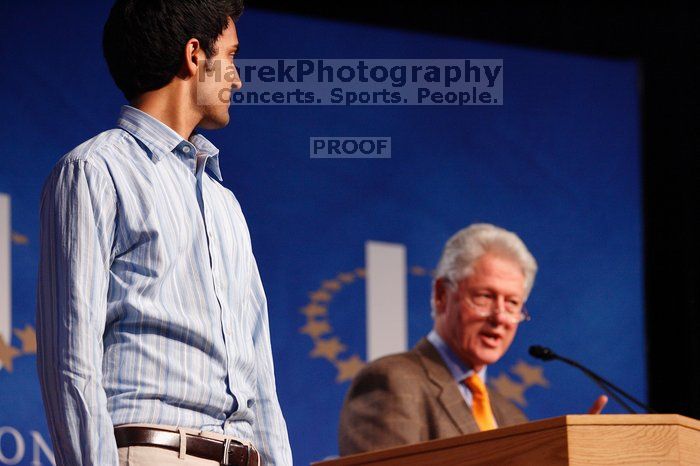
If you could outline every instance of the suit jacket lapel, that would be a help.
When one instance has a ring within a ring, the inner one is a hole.
[[[507,408],[510,404],[506,399],[492,388],[487,386],[489,394],[491,407],[498,426],[503,427],[516,423],[525,421],[526,420],[518,421],[513,419],[512,412],[509,417]]]
[[[439,353],[427,339],[423,338],[414,349],[418,354],[425,369],[428,377],[433,384],[435,388],[436,397],[444,409],[447,416],[454,424],[460,433],[464,434],[474,432],[479,430],[471,412],[460,392],[456,382],[449,370],[445,365]]]

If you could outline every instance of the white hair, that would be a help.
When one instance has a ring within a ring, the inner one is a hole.
[[[491,253],[514,261],[520,266],[525,278],[525,300],[528,296],[533,286],[538,266],[536,261],[522,240],[514,233],[499,227],[489,224],[482,223],[471,225],[455,233],[446,243],[435,273],[431,302],[434,317],[435,307],[435,281],[446,278],[454,284],[473,273],[473,264],[486,253]]]

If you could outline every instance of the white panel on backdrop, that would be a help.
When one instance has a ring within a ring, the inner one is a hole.
[[[10,341],[12,333],[11,298],[11,210],[10,197],[4,194],[0,194],[0,334],[8,345]]]
[[[407,350],[407,284],[406,249],[404,245],[369,241],[365,245],[366,285],[366,322],[367,360],[370,361],[382,356]]]

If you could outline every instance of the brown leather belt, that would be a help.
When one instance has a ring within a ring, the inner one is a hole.
[[[242,466],[256,466],[262,464],[259,460],[259,455],[256,449],[234,440],[223,441],[187,433],[186,438],[186,454],[209,460],[216,461],[223,465]],[[118,448],[137,446],[153,446],[180,452],[180,433],[171,431],[139,426],[115,427],[115,437]]]

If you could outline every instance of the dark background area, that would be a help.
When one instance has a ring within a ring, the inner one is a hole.
[[[700,305],[698,299],[700,283],[700,233],[696,202],[700,189],[700,161],[698,157],[698,135],[695,115],[696,83],[700,82],[698,72],[698,7],[691,2],[654,2],[642,7],[641,3],[615,2],[592,3],[579,1],[525,2],[492,1],[479,2],[438,1],[419,3],[348,1],[324,2],[317,1],[289,2],[269,0],[248,0],[247,6],[303,15],[446,35],[506,44],[602,57],[637,59],[640,64],[642,121],[645,257],[645,288],[649,400],[652,407],[659,412],[672,412],[700,418]]]

